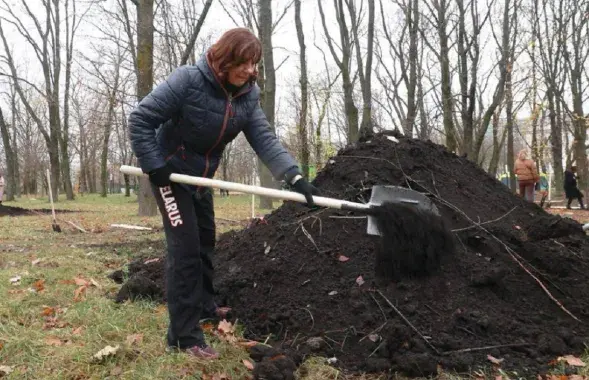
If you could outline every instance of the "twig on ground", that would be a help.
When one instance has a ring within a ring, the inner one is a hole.
[[[408,326],[412,328],[414,332],[418,334],[422,339],[435,353],[439,355],[439,351],[431,344],[427,338],[422,334],[421,333],[393,304],[390,300],[388,300],[380,290],[376,290],[379,294],[387,303],[404,321]]]
[[[388,320],[380,326],[378,328],[363,337],[358,341],[361,342],[365,339],[369,337],[369,336],[377,333],[388,324]]]
[[[300,226],[301,230],[313,245],[317,251],[317,252],[321,252],[320,251],[318,247],[310,233],[306,230],[303,223],[301,223]]]
[[[438,197],[440,197],[440,194],[438,189],[437,188],[436,184],[435,177],[432,171],[430,169],[430,173],[432,178],[432,184],[434,188],[434,190],[435,190]]]
[[[329,216],[329,218],[336,219],[365,219],[368,217],[366,216],[342,216],[332,215],[334,216]]]
[[[243,222],[241,221],[240,221],[232,219],[223,218],[219,217],[215,217],[216,220],[218,220],[231,223],[235,223],[238,224]]]
[[[442,315],[436,310],[427,304],[424,304],[425,307],[439,316],[442,317]]]
[[[314,327],[314,322],[315,324],[314,318],[311,312],[308,308],[300,308],[303,310],[307,311],[307,312],[310,316],[312,322],[311,329],[310,327],[309,331],[312,331]]]
[[[463,349],[443,352],[442,355],[447,355],[457,353],[464,353],[478,351],[490,350],[494,349],[499,348],[518,347],[529,346],[532,344],[526,343],[516,343],[514,344],[510,344],[496,345],[480,347],[470,348]]]
[[[472,229],[485,225],[496,222],[503,219],[513,212],[518,206],[513,207],[513,208],[503,215],[495,219],[480,223],[476,223],[473,225],[468,227],[457,229],[453,229],[452,232],[460,232]]]
[[[373,300],[374,300],[381,312],[385,321],[385,325],[388,320],[386,314],[382,308],[380,304],[377,300],[373,295],[374,294],[369,293],[369,294]]]
[[[386,341],[387,340],[383,340],[375,349],[368,357],[369,358],[373,356],[383,345]]]
[[[112,227],[125,229],[136,230],[147,231],[151,231],[152,229],[153,228],[140,226],[125,224],[111,224],[110,226]]]
[[[87,231],[81,227],[70,221],[66,221],[66,223],[67,223],[75,228],[79,231],[83,233],[87,233]]]

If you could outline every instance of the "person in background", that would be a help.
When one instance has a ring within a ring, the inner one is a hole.
[[[524,149],[519,152],[519,153],[514,165],[515,169],[515,173],[517,177],[520,196],[524,197],[527,201],[534,202],[534,193],[535,183],[539,181],[539,177],[536,164],[533,160],[528,158],[528,151]]]
[[[0,172],[0,205],[2,204],[3,198],[4,188],[5,184],[5,180],[2,172]]]
[[[144,173],[148,174],[163,222],[167,245],[166,282],[166,296],[170,320],[167,333],[168,348],[203,359],[216,359],[220,354],[207,344],[199,322],[203,318],[222,318],[226,311],[216,306],[214,300],[212,256],[216,239],[212,189],[174,183],[170,181],[171,172],[212,179],[218,167],[225,147],[242,132],[257,155],[277,179],[283,179],[296,191],[306,196],[308,206],[313,206],[313,195],[319,191],[303,177],[295,159],[282,145],[272,130],[260,105],[260,89],[256,83],[257,66],[262,54],[262,43],[248,28],[236,28],[228,31],[193,65],[180,66],[139,103],[129,116],[130,139],[133,150]]]
[[[538,189],[541,196],[540,205],[540,207],[544,207],[544,204],[548,195],[548,177],[546,173],[546,167],[542,166],[540,175],[540,179],[538,183],[537,184]]]
[[[570,166],[564,173],[564,185],[565,195],[568,200],[566,208],[571,210],[571,204],[574,198],[577,200],[580,206],[580,209],[585,209],[583,201],[583,195],[577,186],[576,166]]]

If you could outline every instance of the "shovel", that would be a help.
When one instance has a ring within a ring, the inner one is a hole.
[[[439,267],[439,259],[445,254],[453,251],[453,242],[451,233],[446,227],[435,204],[425,194],[402,187],[385,185],[374,185],[372,189],[370,200],[367,204],[313,195],[313,200],[316,205],[330,208],[357,212],[367,215],[367,234],[381,236],[381,245],[377,259],[377,270],[387,277],[391,277],[389,272],[393,272],[393,277],[410,274],[417,275],[431,273]],[[256,195],[275,199],[307,203],[305,196],[299,193],[212,179],[181,174],[172,174],[169,179],[173,182],[204,187],[208,187]],[[147,176],[140,168],[124,165],[119,170],[126,175]]]

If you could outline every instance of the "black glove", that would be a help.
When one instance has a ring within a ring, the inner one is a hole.
[[[307,207],[316,207],[312,197],[314,195],[319,195],[320,191],[314,186],[307,181],[296,168],[288,171],[285,175],[286,182],[297,192],[304,195],[307,201]]]
[[[150,181],[156,186],[161,188],[162,187],[170,186],[171,184],[170,175],[173,173],[167,165],[162,167],[155,169],[148,173]]]

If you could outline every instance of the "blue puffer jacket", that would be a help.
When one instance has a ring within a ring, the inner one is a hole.
[[[259,103],[260,89],[256,84],[248,84],[233,96],[228,95],[209,66],[205,53],[195,66],[182,66],[173,71],[168,78],[143,99],[131,113],[129,117],[130,136],[132,147],[145,174],[168,163],[174,172],[201,177],[213,177],[216,171],[225,146],[243,131],[249,143],[276,179],[282,179],[287,171],[297,170],[297,163],[281,144],[271,129]]]

